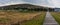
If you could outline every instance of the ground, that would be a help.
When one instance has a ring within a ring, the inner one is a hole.
[[[32,20],[32,19],[34,20],[33,18],[36,16],[38,17],[37,15],[39,15],[39,17],[43,16],[43,18],[40,18],[42,22],[43,21],[44,17],[43,15],[45,15],[45,11],[44,14],[42,15],[43,12],[16,12],[16,11],[0,11],[0,25],[17,25],[20,24],[20,22],[25,21],[25,20]],[[40,22],[40,23],[42,23]],[[41,16],[40,15],[41,15]]]
[[[59,25],[55,20],[49,11],[46,13],[45,19],[43,25]]]
[[[46,15],[46,12],[42,11],[43,12],[39,11],[41,12],[26,12],[14,11],[0,11],[0,25],[43,25],[45,17],[46,16],[50,16],[51,15]],[[54,17],[56,21],[60,24],[60,12],[50,12],[52,16],[53,17]],[[51,17],[47,18],[49,19]],[[47,21],[47,20],[46,19],[46,21]]]
[[[52,15],[56,20],[59,24],[60,25],[60,12],[51,12]]]

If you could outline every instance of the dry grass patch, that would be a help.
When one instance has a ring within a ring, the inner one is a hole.
[[[47,14],[45,12],[41,12],[41,14],[36,15],[33,19],[26,21],[25,21],[20,25],[43,25],[43,22],[45,18],[45,14]]]
[[[27,13],[18,12],[10,11],[0,11],[0,23],[4,24],[5,25],[9,25],[7,24],[11,25],[9,24],[14,24],[18,22],[24,21],[25,20],[29,20],[36,16],[37,15],[41,13],[39,12]],[[4,23],[2,23],[3,20]],[[6,21],[7,21],[7,22],[6,23]]]

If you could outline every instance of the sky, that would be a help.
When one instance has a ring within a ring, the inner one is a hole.
[[[48,7],[54,7],[52,8],[56,7],[60,8],[60,0],[0,0],[0,6],[12,5],[17,4],[22,4],[26,3],[35,5]]]

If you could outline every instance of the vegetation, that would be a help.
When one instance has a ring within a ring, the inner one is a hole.
[[[40,13],[42,12],[27,12],[27,13],[15,11],[7,11],[1,10],[0,13],[0,25],[1,25],[1,23],[4,25],[11,25],[12,24],[13,25],[19,23],[17,22],[21,22],[25,20],[31,20],[32,19],[33,21],[33,18],[36,19],[34,18],[36,15],[41,16],[41,20],[40,18],[39,21],[40,22],[42,22],[44,17],[43,14]],[[38,19],[36,20],[37,22]],[[36,17],[38,18],[40,17]],[[40,15],[39,15],[39,14],[40,14]]]
[[[52,15],[56,20],[59,24],[60,25],[60,12],[51,12]]]
[[[45,16],[45,12],[41,12],[41,11],[47,11],[47,9],[41,6],[32,5],[32,4],[16,4],[16,5],[3,6],[3,7],[0,7],[0,19],[1,19],[0,23],[2,23],[2,24],[5,23],[4,25],[20,25],[20,24],[23,25],[24,24],[24,25],[42,25],[43,24],[43,21],[45,17],[44,16]],[[23,22],[23,21],[28,20],[29,21]],[[6,23],[6,21],[9,21]],[[23,22],[22,24],[20,23]],[[3,23],[2,22],[3,21]],[[1,25],[1,24],[0,25]]]
[[[23,22],[23,24],[21,25],[43,25],[43,23],[45,16],[45,12],[43,13],[44,12],[40,12],[42,13],[36,16],[31,20],[30,20]]]

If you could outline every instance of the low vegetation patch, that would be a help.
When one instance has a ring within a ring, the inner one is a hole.
[[[20,25],[20,23],[17,22],[21,22],[25,20],[31,20],[32,19],[32,21],[37,21],[38,20],[39,22],[42,22],[44,18],[44,15],[41,14],[41,12],[30,12],[31,13],[27,12],[27,13],[24,13],[24,12],[17,12],[17,11],[0,11],[0,25],[4,24],[3,25],[18,25],[19,24]],[[34,18],[36,15],[38,15],[37,17],[38,19],[37,20],[35,20],[35,18]],[[38,18],[41,16],[41,19]],[[38,15],[39,13],[40,15]],[[26,23],[28,22],[28,21]],[[41,24],[43,24],[41,23]],[[1,23],[2,23],[2,24]],[[36,24],[36,23],[35,23]],[[26,25],[26,24],[25,25]],[[28,25],[28,24],[27,25]]]
[[[37,15],[31,20],[26,21],[21,24],[23,25],[43,25],[43,23],[45,16],[45,12],[41,12],[41,14]]]
[[[59,24],[60,25],[60,12],[51,12],[52,15],[56,20]]]

